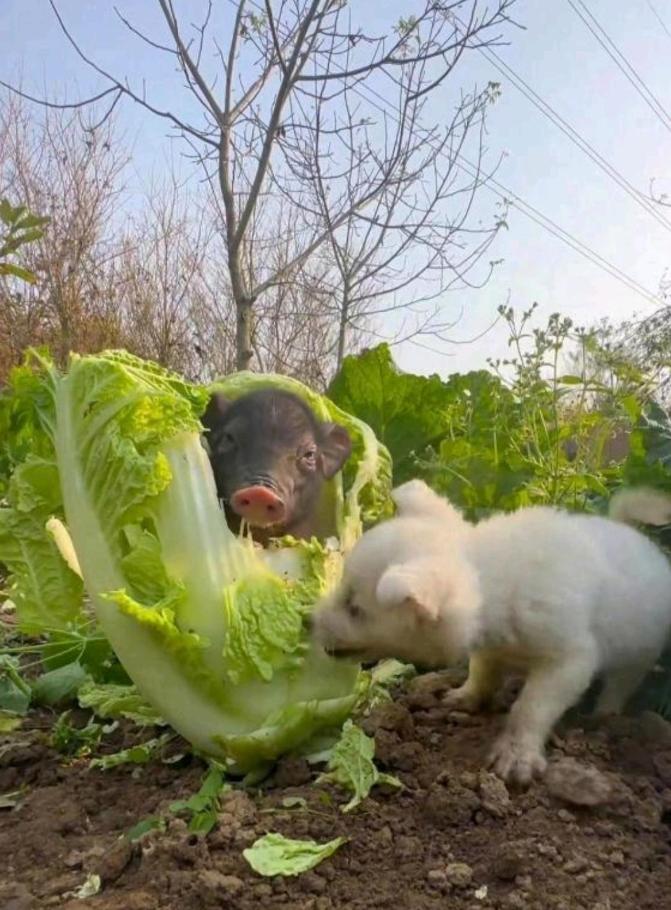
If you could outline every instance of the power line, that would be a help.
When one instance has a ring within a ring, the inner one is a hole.
[[[636,91],[666,128],[671,133],[671,116],[664,106],[649,88],[637,71],[615,44],[598,21],[581,0],[567,0],[568,3],[608,55],[618,67]]]
[[[657,296],[603,257],[540,211],[491,176],[482,184],[501,198],[514,200],[519,211],[535,223],[542,227],[587,260],[651,303],[659,304],[659,300]],[[477,174],[477,168],[462,155],[460,159],[463,164],[467,164],[465,170],[474,178]]]
[[[652,0],[646,0],[647,5],[654,16],[657,20],[659,24],[668,37],[671,38],[671,31],[666,24],[651,1]]]
[[[626,273],[602,256],[511,190],[490,176],[481,184],[488,188],[503,200],[513,200],[522,213],[593,264],[648,301],[658,305],[659,297],[647,289]],[[380,112],[388,116],[398,124],[400,122],[390,102],[380,93],[364,83],[359,83],[352,91]],[[477,177],[480,170],[460,153],[456,158],[471,177]],[[361,92],[363,88],[385,105],[385,109],[374,103]],[[435,141],[429,138],[427,133],[427,143],[433,150],[438,151],[443,157],[447,157],[446,153],[437,149]]]
[[[649,199],[643,195],[612,165],[568,122],[495,52],[488,49],[479,48],[480,52],[499,72],[508,77],[516,88],[545,116],[552,122],[608,176],[618,184],[634,201],[664,227],[671,232],[671,223],[658,210]]]
[[[650,302],[657,304],[659,301],[657,296],[599,254],[511,190],[490,176],[482,184],[504,200],[513,200],[523,214],[577,252],[593,264]],[[394,109],[390,109],[391,104],[382,94],[361,82],[357,87],[351,87],[352,91],[379,111],[388,116],[398,124],[399,120]],[[477,177],[479,172],[477,167],[466,159],[462,153],[455,156],[462,168],[473,177]],[[374,103],[362,93],[361,88],[365,90],[387,106],[386,110]],[[436,144],[429,139],[427,134],[427,144],[445,158],[446,153],[437,149]]]
[[[514,200],[519,210],[528,218],[561,241],[587,260],[613,278],[651,303],[658,304],[660,298],[602,256],[511,190],[490,176],[482,184],[504,201]],[[349,89],[399,125],[400,121],[392,102],[375,89],[363,82],[359,82],[355,85]],[[455,155],[461,166],[471,177],[477,177],[480,170],[462,155]],[[427,145],[447,159],[446,152],[437,148],[435,141],[426,131]],[[253,0],[249,4],[261,12],[266,12]],[[372,101],[370,95],[383,104],[384,108]],[[236,0],[227,0],[233,6],[237,6]],[[367,98],[362,89],[366,90]]]

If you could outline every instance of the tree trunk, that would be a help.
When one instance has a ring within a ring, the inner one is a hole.
[[[245,370],[249,369],[253,354],[251,339],[252,309],[252,302],[248,300],[236,301],[236,366],[237,370]]]
[[[244,280],[240,260],[240,245],[236,240],[231,226],[227,222],[227,238],[229,273],[230,274],[232,295],[235,303],[236,321],[236,370],[248,370],[254,354],[253,353],[251,337],[252,333],[252,309],[255,301],[248,291],[248,283]]]
[[[344,288],[340,312],[337,352],[336,372],[340,371],[346,352],[347,333],[349,302],[349,292],[348,288]]]

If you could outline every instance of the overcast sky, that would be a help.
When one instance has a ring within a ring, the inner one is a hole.
[[[480,56],[474,53],[462,68],[458,81],[468,90],[474,82],[501,81],[503,95],[489,115],[488,154],[492,163],[505,152],[496,180],[654,294],[665,268],[671,264],[671,232],[645,212]],[[659,181],[659,190],[671,193],[671,130],[646,105],[566,1],[518,0],[512,12],[523,29],[511,28],[505,33],[510,45],[497,49],[501,57],[624,177],[645,195],[652,177]],[[653,311],[654,303],[645,300],[513,209],[509,217],[509,230],[502,232],[488,256],[505,261],[482,290],[450,293],[443,304],[446,317],[461,318],[451,334],[462,342],[479,334],[492,321],[497,305],[509,298],[520,309],[537,300],[543,317],[557,310],[587,325],[605,316],[617,319]],[[5,0],[0,7],[0,77],[11,82],[20,73],[24,89],[37,92],[46,86],[56,94],[92,93],[105,85],[81,63],[60,34],[47,0]],[[615,4],[606,0],[588,0],[588,6],[615,44],[667,110],[671,113],[671,0],[632,0]],[[176,77],[169,61],[139,45],[117,24],[111,0],[62,0],[60,5],[67,23],[91,57],[131,80],[144,78],[158,104],[172,104]],[[486,357],[505,353],[505,337],[498,327],[476,343],[454,345],[426,341],[435,351],[407,344],[396,350],[401,367],[418,372],[447,373],[484,366]],[[150,120],[135,106],[125,101],[118,118],[134,147],[133,178],[140,185],[163,170],[172,150],[163,124]],[[118,6],[160,39],[164,28],[154,0],[119,0]],[[376,23],[376,6],[392,17],[409,14],[412,0],[351,0],[351,8],[362,7],[366,26]],[[232,6],[225,0],[215,0],[222,32],[231,19]],[[497,196],[483,189],[479,205],[483,216],[493,213]],[[432,101],[432,112],[452,103],[447,89]],[[189,19],[194,20],[199,1],[189,3]]]

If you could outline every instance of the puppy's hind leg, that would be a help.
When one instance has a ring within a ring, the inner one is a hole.
[[[526,785],[534,777],[543,773],[547,764],[544,755],[544,745],[554,725],[568,708],[572,706],[587,689],[598,667],[596,652],[590,648],[534,666],[530,672],[521,693],[511,709],[505,729],[495,744],[490,757],[490,764],[499,776]]]
[[[653,664],[654,659],[648,659],[634,665],[630,665],[612,670],[605,675],[603,687],[598,697],[594,712],[597,717],[604,717],[608,715],[621,713],[630,697],[641,682]]]
[[[476,652],[470,656],[467,681],[461,686],[450,691],[444,698],[444,704],[451,708],[471,713],[475,713],[492,698],[500,684],[503,673],[503,668],[499,660],[485,652]]]

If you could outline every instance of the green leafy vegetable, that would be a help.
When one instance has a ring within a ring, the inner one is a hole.
[[[168,733],[145,742],[114,753],[94,758],[90,761],[90,768],[95,769],[108,770],[124,764],[134,764],[141,765],[147,763],[160,754],[173,735]]]
[[[132,842],[136,842],[140,840],[152,831],[165,831],[166,827],[166,822],[164,818],[159,816],[145,818],[129,829],[125,837]]]
[[[105,719],[125,718],[141,726],[165,725],[165,721],[158,714],[142,697],[134,686],[130,685],[108,684],[99,684],[92,682],[87,682],[78,689],[78,700],[81,707],[90,709],[100,717]]]
[[[92,619],[81,625],[70,625],[66,630],[54,629],[48,633],[48,640],[40,642],[40,652],[43,667],[47,670],[54,670],[77,663],[84,669],[91,682],[104,683],[129,684],[129,678],[119,663],[102,632]]]
[[[79,662],[75,661],[45,673],[36,679],[32,687],[34,700],[41,704],[53,706],[73,697],[88,678],[88,674]]]
[[[454,399],[454,394],[438,376],[426,377],[403,373],[394,363],[389,345],[383,344],[360,355],[346,357],[341,369],[328,390],[328,396],[341,408],[365,421],[390,451],[394,466],[394,481],[398,483],[410,478],[412,471],[411,453],[421,454],[429,444],[439,441],[447,431],[446,411]]]
[[[376,665],[370,672],[370,683],[362,695],[358,710],[368,711],[377,705],[391,700],[390,688],[415,675],[416,671],[412,665],[406,664],[394,659],[387,659]]]
[[[32,694],[30,685],[21,677],[18,660],[9,654],[0,654],[0,709],[15,715],[25,715],[30,705]]]
[[[311,840],[294,840],[277,833],[269,833],[258,839],[250,848],[243,850],[243,856],[255,872],[265,877],[282,876],[295,876],[310,870],[334,853],[346,842],[346,838],[338,837],[324,844],[319,844]]]
[[[327,482],[320,514],[325,527],[338,538],[336,550],[324,543],[287,541],[284,547],[263,553],[229,531],[218,502],[211,467],[201,439],[200,417],[211,392],[121,351],[92,356],[72,356],[66,374],[36,354],[21,375],[17,395],[30,419],[33,446],[17,450],[18,462],[9,481],[6,506],[0,509],[0,559],[9,567],[12,596],[22,628],[32,633],[66,636],[92,622],[83,597],[82,579],[100,628],[140,694],[153,707],[152,724],[159,714],[200,751],[243,773],[257,768],[324,730],[338,728],[356,702],[358,669],[332,660],[310,645],[303,621],[319,594],[338,579],[343,554],[360,535],[363,525],[389,511],[390,457],[366,425],[288,378],[239,373],[216,384],[231,398],[267,384],[289,388],[308,401],[319,419],[336,419],[348,426],[355,450],[345,473]],[[92,681],[81,686],[79,700],[102,716],[142,714],[119,704],[134,691],[100,691]]]
[[[368,795],[373,786],[383,784],[402,788],[401,782],[394,776],[379,772],[374,763],[375,741],[351,721],[347,721],[344,726],[342,736],[332,751],[328,764],[328,770],[318,778],[318,783],[329,782],[348,789],[353,793],[353,797],[341,810],[346,813],[358,806]]]
[[[76,727],[70,723],[70,712],[66,711],[59,716],[52,730],[51,737],[51,744],[58,752],[71,757],[82,757],[90,754],[99,743],[103,733],[102,725],[90,721],[85,727]]]
[[[213,765],[208,771],[198,792],[188,799],[174,802],[169,807],[171,812],[176,813],[184,812],[190,815],[188,831],[206,836],[216,823],[219,806],[219,798],[223,792],[230,789],[230,785],[225,782],[223,773],[220,767]]]

